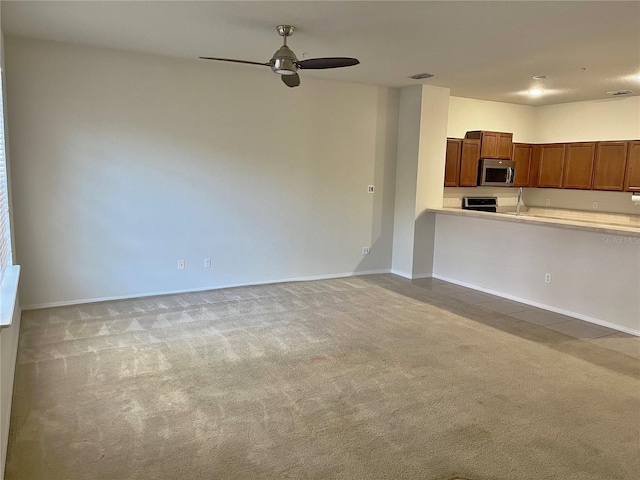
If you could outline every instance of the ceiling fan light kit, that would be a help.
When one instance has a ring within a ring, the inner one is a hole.
[[[348,57],[333,57],[310,59],[299,61],[294,53],[287,45],[287,37],[291,36],[295,30],[295,27],[288,25],[278,25],[276,29],[279,35],[283,37],[284,41],[283,45],[277,50],[269,61],[264,63],[232,59],[209,57],[198,57],[202,59],[256,65],[269,66],[273,72],[280,75],[283,82],[289,87],[296,87],[300,85],[300,81],[297,71],[300,69],[325,69],[346,67],[356,65],[360,63],[357,59]]]

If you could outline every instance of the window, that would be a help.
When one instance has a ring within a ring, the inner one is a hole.
[[[4,107],[4,71],[0,68],[0,283],[1,283],[7,266],[12,264],[11,251],[10,220],[8,206],[9,202],[8,198],[7,171],[6,161],[5,142]]]

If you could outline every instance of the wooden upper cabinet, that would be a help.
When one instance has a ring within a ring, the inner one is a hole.
[[[499,133],[498,136],[497,154],[495,158],[504,159],[511,159],[512,148],[513,140],[513,133]]]
[[[640,192],[640,141],[630,141],[628,144],[628,148],[627,165],[625,179],[625,191]]]
[[[497,158],[498,144],[498,133],[494,132],[481,132],[481,149],[480,158]]]
[[[561,188],[564,167],[565,149],[565,144],[543,144],[539,146],[539,155],[537,167],[538,172],[536,186],[543,188]]]
[[[623,141],[621,142],[599,142],[597,145],[594,169],[593,188],[595,190],[623,191],[624,187],[624,182],[627,159],[628,146],[630,142]]]
[[[458,186],[461,154],[462,150],[462,139],[457,139],[447,138],[446,159],[445,164],[444,187],[454,187]]]
[[[481,145],[480,158],[511,159],[512,147],[512,140],[513,134],[504,132],[476,131],[471,131],[466,134],[465,138],[470,139],[480,139]]]
[[[513,143],[513,149],[512,158],[515,163],[515,169],[514,186],[519,187],[526,187],[530,186],[530,176],[532,152],[533,148],[531,144],[525,144]]]
[[[562,187],[569,189],[590,189],[592,184],[592,179],[594,162],[596,147],[595,143],[592,142],[588,143],[571,143],[566,145],[564,165],[564,169],[562,177]]]
[[[473,187],[477,186],[479,161],[480,155],[480,140],[472,139],[464,139],[462,144],[460,168],[459,185],[461,187],[469,186]]]

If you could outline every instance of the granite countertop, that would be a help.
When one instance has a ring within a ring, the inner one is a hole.
[[[547,225],[556,227],[592,231],[617,235],[640,237],[640,215],[608,213],[538,207],[530,207],[524,208],[519,216],[515,216],[515,207],[498,207],[498,213],[466,210],[459,208],[434,208],[425,210],[432,212],[506,221],[540,225]]]

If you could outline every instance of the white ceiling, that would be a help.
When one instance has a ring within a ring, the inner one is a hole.
[[[422,83],[451,88],[451,95],[531,105],[544,105],[610,97],[606,91],[627,89],[640,94],[640,5],[639,1],[477,1],[473,2],[451,1],[350,1],[231,1],[224,2],[166,1],[102,1],[40,2],[3,0],[1,6],[3,34],[188,58],[198,62],[197,56],[216,56],[267,62],[282,42],[274,27],[281,23],[293,24],[297,29],[289,44],[299,57],[348,56],[358,57],[362,65],[329,71],[302,71],[301,78],[312,77],[396,87],[418,84],[408,76],[427,71],[437,76]],[[535,87],[550,91],[547,95],[533,98],[521,93]],[[259,66],[233,65],[238,71],[248,75]],[[549,76],[547,80],[535,82],[531,77],[540,74]],[[224,68],[212,61],[211,68]]]

